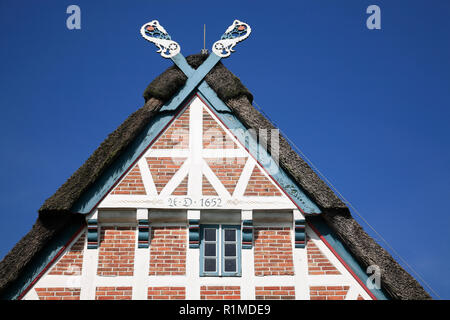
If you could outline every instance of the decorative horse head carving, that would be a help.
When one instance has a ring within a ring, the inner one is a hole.
[[[157,52],[161,54],[164,58],[171,58],[180,53],[180,46],[177,42],[173,41],[165,29],[159,24],[158,20],[154,20],[145,24],[141,27],[140,32],[143,38],[155,44],[159,49]],[[251,34],[251,29],[248,24],[238,20],[235,20],[232,25],[230,25],[220,39],[214,43],[212,49],[213,53],[222,58],[226,58],[234,51],[233,48],[237,43],[246,39]]]
[[[167,58],[172,58],[180,52],[180,47],[178,43],[172,40],[170,36],[165,29],[161,26],[157,20],[154,20],[145,24],[141,27],[140,32],[143,38],[155,44],[159,49],[157,52],[161,54],[162,57]]]
[[[213,44],[212,51],[217,55],[224,58],[230,56],[231,52],[234,52],[233,48],[237,43],[246,39],[251,33],[251,29],[249,25],[245,23],[238,20],[235,20],[232,25],[230,25],[222,36],[221,40],[217,41]]]

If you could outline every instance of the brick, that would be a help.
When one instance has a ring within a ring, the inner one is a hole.
[[[187,227],[167,227],[154,227],[151,229],[150,260],[150,264],[149,275],[186,275],[186,254],[187,232]]]
[[[35,290],[38,296],[39,300],[78,300],[80,299],[80,295],[81,289],[79,288],[60,288],[50,287],[48,288],[36,288]]]
[[[152,149],[187,149],[189,146],[189,125],[190,109],[188,108],[178,116],[155,142],[152,147]]]
[[[51,275],[68,275],[66,276],[75,275],[81,275],[82,269],[83,257],[85,238],[86,240],[85,232],[79,237],[79,238],[61,258],[52,268],[49,273]]]
[[[203,148],[208,149],[234,149],[238,148],[231,137],[231,135],[226,133],[215,119],[204,109],[203,112]]]
[[[255,239],[254,258],[255,264],[254,268],[256,276],[287,275],[294,275],[293,259],[292,254],[292,248],[290,230],[289,228],[271,227],[270,228],[264,227],[256,227],[254,231],[255,233]],[[275,239],[280,238],[286,241],[279,242]]]
[[[261,171],[257,166],[255,166],[252,173],[245,191],[244,196],[281,196],[282,194],[274,184],[274,183],[269,180]]]
[[[327,274],[332,275],[330,274],[336,275],[341,274],[336,268],[322,252],[312,240],[308,239],[307,242],[307,246],[308,272],[309,275],[323,275]]]
[[[172,193],[172,195],[176,195],[180,196],[187,195],[188,187],[188,176],[186,176],[182,181]]]
[[[240,286],[201,286],[200,291],[201,300],[240,300]]]
[[[295,287],[293,286],[288,286],[274,287],[268,286],[264,287],[259,286],[255,287],[255,296],[257,300],[290,300],[295,299]]]
[[[204,175],[203,174],[202,181],[202,195],[217,196],[218,196],[217,192],[216,191]]]
[[[151,158],[146,158],[147,162],[155,184],[158,194],[160,193],[173,176],[179,169],[184,162],[186,158],[159,157],[153,157]],[[186,181],[186,188],[187,186],[187,179]]]
[[[97,274],[101,276],[132,276],[134,272],[135,233],[136,234],[135,228],[127,227],[116,227],[106,226],[101,228],[101,235],[99,249],[99,256]]]
[[[114,189],[111,193],[116,195],[123,194],[146,195],[146,193],[143,182],[140,170],[138,165],[136,164],[134,167],[122,180]]]
[[[310,299],[313,300],[344,300],[348,292],[349,286],[311,286],[310,289]]]
[[[131,286],[129,287],[98,287],[96,288],[96,292],[95,299],[98,300],[131,300],[132,298],[132,288]]]
[[[148,290],[148,300],[172,300],[185,299],[185,287],[149,287]]]
[[[232,195],[246,162],[247,158],[245,157],[238,157],[234,158],[205,158],[205,160],[208,164],[211,169],[227,190]]]

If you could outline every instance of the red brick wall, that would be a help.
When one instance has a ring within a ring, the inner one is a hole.
[[[295,287],[293,286],[282,286],[280,287],[274,286],[258,287],[258,285],[255,289],[255,296],[257,300],[291,300],[295,299]]]
[[[80,298],[80,293],[81,289],[79,288],[36,288],[35,290],[39,298],[39,300],[79,300]]]
[[[186,176],[180,183],[172,193],[172,195],[178,195],[182,196],[183,195],[187,195],[188,185],[188,176]]]
[[[212,186],[205,176],[203,174],[202,181],[202,195],[218,196],[216,195],[218,195],[216,191]]]
[[[158,139],[152,147],[152,148],[157,149],[187,149],[189,146],[189,116],[190,112],[188,107],[167,129]]]
[[[103,276],[132,276],[134,268],[134,261],[135,243],[136,229],[131,227],[117,227],[101,226],[101,234],[99,250],[99,257],[97,274]]]
[[[261,171],[256,165],[248,182],[248,184],[244,194],[244,196],[281,196],[280,191],[276,187]]]
[[[309,289],[310,299],[313,300],[344,300],[349,288],[349,286],[318,286],[314,287],[310,287]]]
[[[349,287],[350,286],[311,286],[310,289],[310,299],[313,300],[344,300],[347,294]]]
[[[119,185],[115,187],[111,194],[119,195],[120,194],[128,194],[141,195],[145,195],[146,193],[140,171],[139,166],[135,164],[135,166],[125,177],[120,183]]]
[[[83,255],[85,239],[85,232],[79,238],[73,245],[63,256],[51,270],[49,273],[51,275],[81,275],[83,260]]]
[[[149,287],[148,290],[148,300],[182,300],[186,299],[185,294],[185,287]]]
[[[201,300],[240,300],[240,286],[201,286],[200,292]]]
[[[211,169],[227,190],[232,195],[246,162],[246,157],[237,157],[235,158],[207,158],[205,159]]]
[[[309,275],[339,275],[340,273],[336,268],[329,260],[320,250],[313,241],[309,240],[308,239],[307,244],[308,271]]]
[[[226,134],[224,130],[220,126],[217,121],[213,119],[209,113],[205,109],[203,112],[203,147],[207,149],[234,149],[238,147],[232,140],[230,135]]]
[[[187,227],[151,227],[150,260],[150,268],[149,275],[185,275],[186,271],[186,241]]]
[[[291,231],[289,227],[256,227],[254,231],[255,232],[254,261],[255,275],[258,276],[281,275],[294,275],[293,259],[292,254]]]
[[[98,300],[131,300],[132,298],[132,287],[97,287],[96,290],[96,294],[95,299]]]
[[[185,158],[160,157],[156,157],[152,158],[146,158],[158,193],[160,193],[173,176],[178,170],[184,162]]]

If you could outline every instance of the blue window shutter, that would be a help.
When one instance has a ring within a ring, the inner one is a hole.
[[[295,220],[295,248],[305,248],[305,220],[303,219],[298,219],[300,220]]]
[[[253,225],[252,220],[243,220],[242,225],[242,249],[250,249],[252,248],[253,238]]]
[[[199,220],[197,219],[190,219],[189,222],[189,248],[199,248],[199,239],[200,241],[199,234],[200,230],[199,229]]]
[[[138,248],[148,248],[149,246],[149,223],[148,219],[141,219],[139,220],[138,221]]]
[[[88,225],[88,235],[87,248],[90,249],[97,249],[99,244],[98,234],[99,232],[98,228],[97,219],[90,219],[87,221]]]

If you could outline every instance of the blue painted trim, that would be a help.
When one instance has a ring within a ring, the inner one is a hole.
[[[215,110],[218,112],[227,112],[232,113],[232,110],[221,100],[213,89],[208,85],[206,81],[202,81],[199,86],[198,89],[201,95],[208,101],[210,106]]]
[[[191,67],[189,65],[184,57],[180,53],[173,57],[172,59],[175,64],[185,73],[188,78],[185,84],[175,96],[170,100],[168,104],[164,105],[161,109],[161,111],[171,110],[175,110],[193,91],[204,78],[213,67],[219,62],[221,58],[214,54],[210,54],[206,60],[195,70]]]
[[[303,219],[297,219],[299,220],[295,220],[295,248],[305,248],[306,241],[305,232],[305,220]]]
[[[95,182],[80,198],[71,209],[72,212],[86,214],[91,212],[108,191],[120,178],[126,171],[137,159],[153,140],[173,118],[176,113],[160,113],[153,117],[143,131],[118,158]]]
[[[231,111],[218,97],[216,93],[211,89],[206,95],[202,92],[198,92],[199,96],[207,103],[215,114],[230,130],[241,143],[243,145],[247,148],[250,153],[270,174],[274,179],[299,207],[304,213],[321,213],[321,211],[317,205],[311,200],[301,188],[282,167],[278,166],[268,152],[263,147],[258,144],[256,139],[250,134],[242,123]],[[207,83],[202,81],[202,85]],[[230,110],[230,111],[222,111],[224,110]]]
[[[20,273],[18,278],[4,291],[0,297],[0,300],[16,300],[22,293],[25,290],[30,286],[33,281],[55,257],[75,234],[85,223],[76,223],[69,226],[57,235],[44,247],[42,251],[35,255],[31,261]]]
[[[187,62],[185,58],[181,54],[177,54],[176,56],[172,58],[173,61],[189,79],[195,72],[201,71],[202,66],[206,65],[205,71],[203,77],[220,61],[221,57],[217,56],[215,53],[211,53],[209,57],[205,61],[197,70],[193,69]],[[213,104],[215,109],[219,111],[226,111],[231,112],[228,106],[225,105],[218,97],[214,90],[210,88],[206,81],[201,81],[198,89],[204,96],[213,98],[215,100]]]
[[[221,244],[221,276],[226,277],[234,277],[241,276],[242,272],[241,261],[241,225],[220,225],[221,232],[221,236],[220,240]],[[236,231],[236,268],[236,272],[225,272],[225,254],[224,256],[225,248],[225,242],[224,233],[225,229],[235,229]]]
[[[322,217],[317,216],[308,218],[308,223],[312,224],[321,234],[332,247],[352,270],[359,279],[365,284],[369,277],[363,268],[352,255],[350,252],[340,240],[338,236],[333,232],[323,219]],[[382,289],[369,289],[374,295],[377,299],[382,300],[390,300],[389,295]]]
[[[141,219],[139,220],[138,221],[138,248],[148,248],[149,246],[149,220],[147,219]]]
[[[252,248],[253,240],[253,221],[251,220],[243,220],[242,223],[242,249],[250,249]]]
[[[97,221],[97,219],[89,219],[87,222],[88,226],[87,245],[87,249],[97,249],[99,244],[99,231]]]
[[[197,70],[197,73],[204,64],[208,67],[204,70],[208,70],[203,77],[216,65],[221,58],[215,54],[211,53],[207,60],[196,70],[191,67],[187,62],[185,58],[180,54],[176,55],[172,60],[183,72],[188,78],[192,76]],[[231,112],[231,109],[222,102],[213,89],[211,89],[207,82],[202,79],[198,87],[198,91],[206,97],[210,97],[214,100],[213,102],[213,107],[218,111],[226,111]]]
[[[200,262],[200,266],[199,275],[203,277],[208,276],[219,276],[219,244],[220,240],[219,229],[219,225],[210,224],[200,225]],[[204,229],[207,229],[205,228],[211,229],[209,228],[214,228],[216,231],[216,272],[205,272],[204,269]]]
[[[200,229],[199,220],[197,219],[189,219],[189,248],[198,249],[199,247],[200,242],[200,238],[199,233],[200,235]]]
[[[187,62],[187,61],[184,56],[180,53],[177,54],[177,55],[171,58],[171,59],[178,68],[189,78],[195,71]]]

